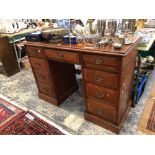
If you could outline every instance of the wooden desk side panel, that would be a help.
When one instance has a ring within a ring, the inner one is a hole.
[[[133,85],[134,71],[136,63],[137,50],[133,49],[130,54],[123,58],[122,59],[122,71],[120,81],[120,89],[119,93],[118,108],[118,116],[117,123],[120,123],[125,118],[123,118],[126,112],[131,105],[132,101],[132,91]]]

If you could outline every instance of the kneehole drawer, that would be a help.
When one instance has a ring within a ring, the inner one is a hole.
[[[75,63],[75,64],[79,64],[80,62],[79,58],[79,54],[74,52],[61,51],[48,49],[45,49],[45,56],[49,58],[54,58],[68,62]]]

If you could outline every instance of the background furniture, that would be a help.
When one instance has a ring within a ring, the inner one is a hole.
[[[20,60],[23,54],[22,53],[22,49],[20,48],[24,47],[23,43],[22,43],[25,39],[25,34],[32,32],[37,32],[35,31],[41,30],[41,28],[37,28],[35,29],[26,29],[22,30],[19,32],[11,34],[0,34],[1,38],[0,44],[1,46],[1,56],[3,60],[1,60],[2,62],[3,67],[1,67],[3,71],[0,72],[2,72],[9,76],[10,76],[20,71],[21,67],[20,62],[21,64]],[[5,59],[5,63],[4,61]],[[17,68],[18,66],[18,70]],[[14,46],[11,46],[12,45]],[[11,58],[8,58],[9,57]]]
[[[13,51],[8,37],[0,37],[0,57],[2,64],[0,72],[2,72],[8,76],[10,76],[20,71],[19,70],[18,64],[16,60],[16,58]]]
[[[38,86],[39,92],[39,97],[49,102],[58,106],[77,88],[77,84],[75,74],[75,69],[74,64],[80,64],[82,68],[83,83],[85,103],[85,111],[84,115],[85,119],[93,122],[118,134],[120,130],[131,106],[132,100],[132,94],[133,76],[135,65],[137,53],[137,46],[141,39],[140,37],[135,37],[133,44],[123,46],[123,48],[115,50],[112,46],[107,46],[103,48],[78,47],[77,45],[72,45],[72,46],[60,44],[52,44],[41,42],[28,42],[25,44],[26,50],[29,56],[32,69]]]

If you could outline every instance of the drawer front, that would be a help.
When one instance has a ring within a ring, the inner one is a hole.
[[[39,92],[40,92],[48,96],[54,97],[54,95],[53,88],[51,86],[44,84],[43,84],[39,82],[38,81]]]
[[[68,62],[79,64],[80,62],[79,58],[79,54],[74,52],[61,51],[48,49],[45,49],[45,56],[49,58],[53,58],[61,60]]]
[[[87,99],[87,111],[92,114],[97,116],[98,117],[99,117],[108,121],[115,122],[116,118],[115,109],[113,107],[109,106],[108,106],[105,104],[100,104],[100,103],[95,101],[91,99]]]
[[[48,71],[48,67],[47,69],[48,64],[47,64],[46,60],[44,60],[36,58],[30,57],[31,68],[32,67],[36,69],[38,69],[44,71]]]
[[[37,80],[37,81],[41,81],[42,82],[50,85],[51,83],[52,85],[52,81],[50,76],[48,72],[43,72],[39,70],[34,69],[34,73]]]
[[[118,75],[116,74],[106,72],[94,70],[88,69],[85,68],[84,71],[84,76],[86,81],[91,82],[95,84],[109,88],[116,89],[118,88]]]
[[[90,83],[86,83],[86,89],[87,97],[93,98],[96,99],[101,102],[109,102],[106,104],[115,104],[117,100],[117,91],[112,90],[104,88],[105,87],[101,87]]]
[[[95,55],[84,54],[83,56],[83,60],[84,66],[91,67],[98,69],[107,69],[117,71],[120,69],[120,58],[107,56]]]
[[[27,52],[29,56],[32,56],[40,58],[44,58],[44,56],[42,48],[30,46],[27,46]]]

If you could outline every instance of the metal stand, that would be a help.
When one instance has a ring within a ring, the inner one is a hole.
[[[17,61],[19,69],[20,71],[21,69],[19,58],[18,56],[16,46],[14,41],[13,43],[14,49]]]
[[[138,84],[140,73],[141,62],[141,58],[140,54],[137,54],[138,60],[137,72],[136,81],[135,85],[134,94],[132,105],[134,108],[137,103],[137,97],[136,99],[137,96]]]
[[[14,47],[15,54],[17,61],[19,69],[20,71],[21,69],[20,63],[21,53],[21,49],[19,49],[19,58],[18,55],[16,46],[16,42],[21,41],[25,38],[22,38],[22,37],[18,40],[16,40],[12,39],[11,43],[13,43],[13,47]]]

